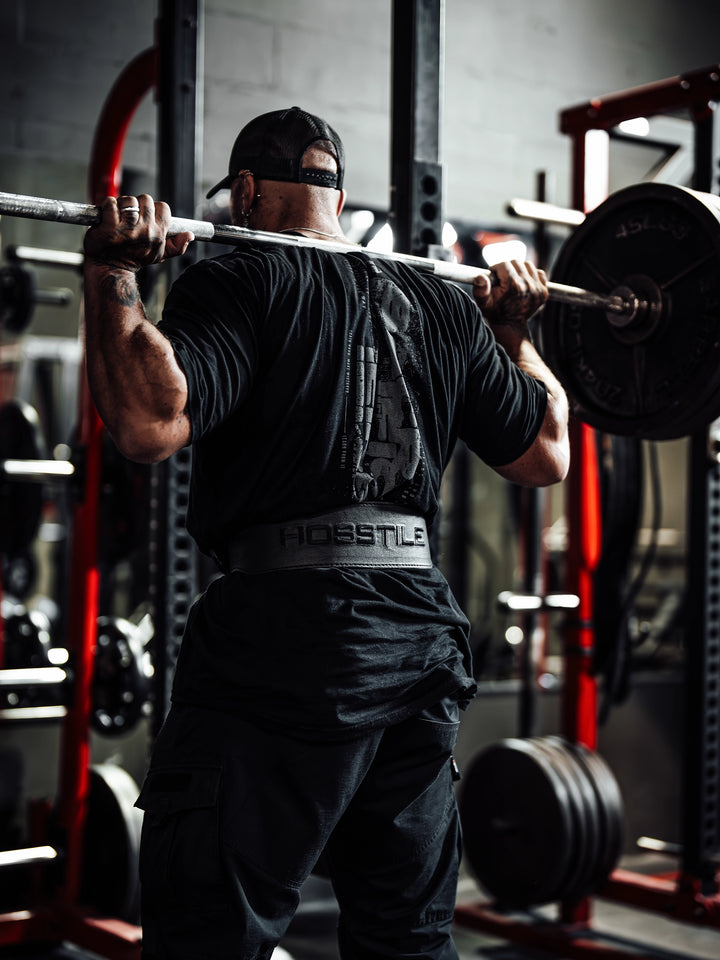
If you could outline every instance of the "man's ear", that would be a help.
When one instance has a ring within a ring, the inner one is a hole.
[[[339,191],[340,196],[339,196],[336,213],[338,217],[342,211],[343,207],[344,207],[347,195],[347,193],[344,189]]]
[[[255,178],[251,171],[245,170],[239,172],[232,185],[232,199],[233,207],[239,211],[245,211],[247,214],[252,208],[255,197]]]

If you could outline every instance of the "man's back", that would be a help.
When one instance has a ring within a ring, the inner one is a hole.
[[[343,255],[316,250],[242,246],[237,252],[197,266],[170,293],[161,330],[169,337],[188,379],[195,456],[189,528],[204,549],[217,555],[227,568],[228,549],[247,529],[361,504],[390,504],[431,523],[437,512],[441,479],[459,431],[489,458],[507,463],[526,448],[544,411],[544,393],[538,382],[518,377],[517,369],[496,346],[472,301],[460,289],[356,251]],[[182,648],[174,700],[201,703],[211,698],[218,707],[246,712],[265,725],[288,724],[308,735],[348,735],[364,727],[396,722],[447,696],[467,700],[473,692],[466,622],[438,569],[345,569],[321,564],[313,569],[231,574],[211,588],[196,611]]]
[[[203,549],[222,557],[227,541],[249,525],[309,515],[352,503],[386,501],[402,505],[431,521],[437,512],[441,478],[459,432],[491,462],[509,462],[526,449],[544,399],[540,385],[520,379],[502,351],[498,351],[471,299],[452,285],[420,276],[402,265],[375,260],[359,251],[341,255],[318,250],[278,248],[252,249],[243,245],[237,252],[194,267],[170,295],[161,329],[173,344],[191,385],[189,410],[195,447],[195,481],[188,525]],[[511,390],[515,405],[529,410],[522,427],[513,422],[514,407],[503,409],[503,397]]]

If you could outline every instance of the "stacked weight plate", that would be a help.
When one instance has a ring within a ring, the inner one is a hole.
[[[612,771],[598,754],[579,744],[571,744],[559,737],[502,740],[484,749],[473,761],[465,777],[460,803],[466,857],[478,880],[501,907],[523,908],[555,901],[576,902],[600,889],[612,871],[622,851],[623,815],[621,795]]]

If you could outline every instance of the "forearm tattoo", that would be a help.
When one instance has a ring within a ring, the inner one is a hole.
[[[101,287],[103,295],[109,300],[124,307],[132,307],[141,301],[136,276],[125,271],[115,273],[109,273],[103,279]]]

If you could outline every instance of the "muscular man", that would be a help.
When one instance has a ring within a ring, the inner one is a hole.
[[[146,319],[135,278],[140,267],[184,252],[192,236],[167,237],[169,208],[146,195],[106,200],[101,223],[85,235],[87,372],[99,412],[122,454],[137,461],[159,461],[192,442],[193,470],[187,526],[202,550],[216,558],[224,576],[214,580],[190,612],[177,666],[171,710],[157,740],[138,804],[145,810],[141,867],[145,958],[267,960],[297,908],[299,889],[323,852],[340,907],[339,944],[343,960],[457,957],[450,935],[460,853],[451,759],[460,711],[474,695],[466,621],[429,553],[428,541],[437,513],[441,478],[458,437],[502,476],[518,484],[543,485],[562,480],[568,468],[567,405],[563,391],[532,346],[526,321],[548,297],[546,279],[532,264],[510,263],[497,267],[497,286],[478,276],[471,297],[457,287],[392,261],[373,258],[348,242],[347,252],[249,242],[189,268],[171,289],[158,327]],[[259,116],[239,132],[226,178],[234,221],[261,230],[342,240],[344,148],[334,129],[296,107]]]

